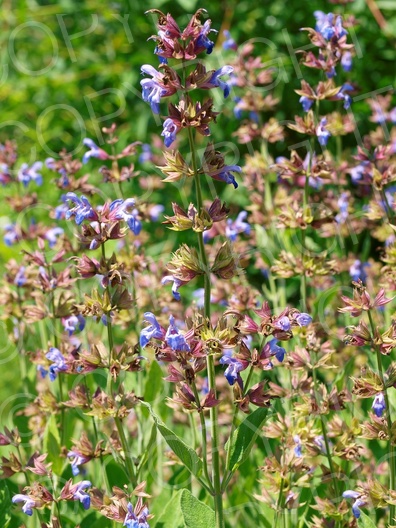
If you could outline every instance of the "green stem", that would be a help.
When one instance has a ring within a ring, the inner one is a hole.
[[[58,511],[58,515],[60,518],[59,512],[59,505],[57,502],[56,498],[55,498],[57,494],[56,491],[57,484],[53,474],[50,474],[49,477],[50,480],[52,485],[52,494],[54,498],[54,500],[51,504],[51,514],[50,512],[51,519],[55,514],[55,509],[57,509]]]
[[[22,455],[19,444],[18,445],[17,443],[16,448],[19,458],[19,462],[23,465],[23,460]],[[30,480],[28,472],[25,470],[23,472],[27,486],[30,486]]]
[[[207,432],[205,420],[203,412],[199,412],[201,428],[202,453],[204,474],[209,488],[212,495],[214,491],[211,479],[209,473],[208,469],[207,456]],[[200,403],[199,396],[195,382],[194,380],[191,385],[195,398],[197,404],[199,407]]]
[[[212,475],[216,525],[216,528],[224,528],[223,499],[222,500],[221,480],[219,442],[218,411],[217,406],[210,408],[212,456]],[[211,297],[211,287],[209,267],[204,245],[202,232],[198,232],[198,238],[199,252],[202,268],[205,272],[204,279],[204,317],[210,325]],[[195,146],[192,130],[188,127],[189,144],[190,148],[195,185],[198,212],[199,214],[203,206],[203,202],[200,181],[200,177],[197,166]],[[207,354],[207,368],[209,389],[213,390],[215,399],[217,396],[214,359],[213,355]]]
[[[59,528],[62,528],[61,515],[59,502],[57,501],[55,501],[58,515],[58,520]]]
[[[22,326],[23,308],[23,304],[21,296],[20,288],[18,286],[17,291],[17,298],[18,302],[19,312],[17,319],[18,323],[18,329],[21,342],[18,339],[18,343],[20,346],[18,352],[20,372],[21,377],[24,391],[27,395],[29,392],[28,381],[27,370],[28,372],[26,357],[26,352],[24,346],[24,332]]]
[[[389,440],[388,445],[389,466],[390,470],[389,484],[390,490],[394,491],[396,488],[395,453],[394,447],[392,444],[392,422],[387,388],[385,386],[383,369],[382,364],[382,355],[378,346],[374,344],[374,342],[376,331],[373,319],[370,310],[368,310],[368,316],[372,333],[373,345],[376,353],[378,373],[382,383],[386,409],[385,408]],[[390,506],[390,525],[393,525],[396,514],[396,506],[392,504]]]
[[[211,289],[210,274],[203,238],[203,233],[199,231],[198,236],[199,254],[200,256],[202,269],[205,271],[204,280],[204,313],[206,318],[210,320],[210,315],[211,301],[210,303]],[[195,188],[196,194],[198,215],[203,207],[203,202],[202,193],[196,160],[195,146],[191,128],[189,126],[188,130],[190,147],[192,158],[192,163],[194,175]]]
[[[339,165],[341,164],[342,156],[342,139],[341,135],[337,135],[336,138],[336,158]]]
[[[107,381],[107,392],[110,397],[112,393],[112,383],[113,381],[111,373],[111,366],[113,358],[113,346],[114,346],[112,326],[111,320],[111,316],[108,314],[106,315],[107,319],[107,332],[108,336],[109,354],[108,360],[109,364],[108,376]]]
[[[337,499],[340,497],[338,484],[336,475],[331,454],[330,449],[326,428],[326,424],[325,424],[323,415],[319,414],[321,424],[322,434],[324,439],[326,455],[328,462],[334,488],[334,491]],[[315,365],[312,369],[314,386],[314,390],[315,396],[318,392],[318,382]]]
[[[108,311],[106,314],[106,324],[107,330],[109,351],[108,360],[108,369],[107,386],[106,384],[108,396],[111,396],[112,392],[112,381],[113,383],[111,372],[111,366],[113,359],[113,348],[114,344],[112,326],[111,320],[111,316]],[[102,256],[104,260],[106,265],[106,258],[105,247],[102,243],[101,248]],[[109,286],[106,286],[105,290],[110,298],[110,293]]]
[[[273,303],[274,311],[278,311],[279,309],[279,295],[275,280],[273,273],[269,271],[268,279],[270,288],[271,299],[272,303]],[[284,305],[281,304],[281,307],[284,308]]]
[[[232,441],[234,432],[236,428],[236,420],[238,413],[239,408],[235,404],[232,420],[231,429],[228,442],[229,445],[226,458],[226,474],[224,475],[221,488],[223,493],[225,492],[232,477],[234,473],[229,467],[232,449]],[[248,390],[253,372],[254,368],[251,364],[249,371],[246,381],[244,385],[243,397],[245,396]]]
[[[61,515],[59,501],[55,499],[51,506],[51,517],[53,517],[55,508],[56,508],[58,516],[58,519],[59,527],[62,528],[61,517]],[[51,473],[50,478],[52,485],[52,493],[54,497],[55,497],[57,493],[56,492],[58,482],[56,477],[52,474]]]
[[[385,211],[389,222],[392,226],[394,224],[393,211],[391,206],[390,205],[388,200],[384,189],[383,188],[380,192],[384,205]]]
[[[103,475],[104,480],[106,489],[109,495],[111,493],[111,489],[110,485],[104,464],[103,457],[101,451],[99,456]],[[92,421],[93,429],[94,433],[95,443],[97,445],[99,441],[99,437],[97,427],[94,416],[91,417]],[[87,394],[87,398],[90,406],[92,401],[90,396],[90,392],[85,376],[84,379],[84,383],[86,388]]]
[[[124,454],[125,463],[126,469],[127,474],[131,483],[134,488],[137,486],[137,482],[135,468],[131,456],[129,452],[128,445],[121,419],[118,417],[114,418],[117,429]]]
[[[194,419],[193,413],[192,412],[188,414],[188,415],[190,427],[192,434],[192,439],[193,447],[196,451],[199,445],[199,441],[198,439],[196,423]],[[199,406],[199,401],[197,403]]]
[[[308,153],[308,163],[305,180],[303,196],[303,215],[305,215],[307,211],[309,204],[309,179],[311,175],[312,163],[312,159],[314,152],[315,139],[313,135],[310,141],[310,150]],[[307,282],[306,271],[304,265],[305,256],[306,250],[306,228],[302,232],[302,246],[301,251],[303,271],[302,275],[302,279],[300,287],[301,289],[302,309],[305,313],[307,310]],[[318,122],[319,118],[319,101],[316,101],[315,110],[315,127]]]
[[[23,343],[22,342],[22,346],[18,352],[19,360],[20,375],[21,377],[23,388],[25,394],[29,394],[29,392],[27,370],[26,353],[24,349]],[[18,328],[21,328],[20,324]]]
[[[301,242],[302,246],[301,250],[302,266],[303,268],[302,273],[301,290],[302,308],[303,312],[307,312],[307,280],[306,273],[304,265],[306,248],[306,229],[302,229],[302,240]],[[311,168],[311,163],[312,151],[309,154],[309,162],[306,176],[305,181],[303,197],[303,213],[305,216],[308,205],[309,195],[309,180]]]
[[[221,485],[220,466],[219,440],[218,417],[218,413],[217,406],[210,408],[210,410],[212,445],[212,472],[214,492],[216,528],[224,528],[223,505]],[[215,376],[214,359],[213,355],[208,355],[207,358],[208,382],[210,388],[215,390],[216,385]],[[216,392],[214,397],[217,397]]]
[[[273,209],[273,203],[271,185],[270,177],[270,173],[267,172],[264,177],[264,209],[266,213],[270,213]],[[261,152],[262,156],[268,168],[270,164],[270,157],[269,157],[267,141],[264,138],[261,143]]]
[[[283,495],[284,483],[284,478],[282,477],[281,481],[280,486],[277,503],[274,521],[273,524],[273,528],[277,528],[277,527],[282,500]]]

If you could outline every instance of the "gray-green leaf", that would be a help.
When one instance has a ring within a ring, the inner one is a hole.
[[[56,421],[56,415],[51,415],[46,427],[44,434],[43,443],[44,452],[48,452],[48,457],[45,463],[52,462],[52,470],[56,475],[60,475],[62,471],[63,465],[63,461],[60,456],[61,447],[61,443],[59,431]]]
[[[245,419],[234,432],[232,438],[227,442],[225,447],[227,451],[230,449],[230,442],[231,444],[231,452],[227,469],[233,472],[247,459],[259,433],[261,432],[261,428],[267,417],[268,408],[262,408],[260,407],[250,414]]]
[[[193,496],[189,490],[183,489],[175,494],[165,507],[164,511],[156,523],[154,528],[215,528],[215,514],[213,510]]]
[[[376,525],[365,513],[361,512],[361,515],[357,521],[359,528],[376,528]]]
[[[9,491],[5,481],[0,479],[0,526],[6,528],[9,524],[11,517],[10,513],[11,505],[11,501]]]
[[[147,407],[155,423],[158,430],[168,445],[179,458],[192,474],[198,477],[201,476],[203,464],[201,459],[199,458],[194,449],[190,447],[161,421],[159,417],[155,414],[150,405],[146,402],[141,402],[141,404]]]

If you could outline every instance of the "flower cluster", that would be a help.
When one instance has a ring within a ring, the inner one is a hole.
[[[133,198],[115,200],[109,204],[107,203],[100,208],[94,209],[88,199],[84,196],[79,197],[74,193],[70,192],[63,196],[64,202],[72,202],[72,207],[66,211],[66,219],[74,218],[77,225],[81,225],[85,221],[90,221],[90,225],[83,225],[80,239],[82,243],[92,249],[96,249],[108,240],[120,239],[125,236],[125,230],[122,229],[120,221],[124,221],[132,232],[138,236],[142,228],[141,217]]]
[[[230,66],[226,65],[216,70],[207,70],[203,64],[194,60],[201,52],[211,53],[213,49],[213,42],[209,40],[208,36],[211,31],[209,19],[202,24],[201,19],[206,10],[200,8],[193,16],[185,29],[181,31],[173,18],[170,14],[165,15],[157,10],[151,10],[158,18],[158,35],[152,37],[156,44],[155,52],[160,58],[161,62],[158,71],[150,65],[143,65],[141,69],[144,74],[151,76],[151,79],[146,78],[141,81],[143,101],[149,102],[154,113],[160,114],[160,101],[175,94],[180,95],[178,104],[168,103],[168,117],[164,120],[162,134],[165,146],[170,148],[176,140],[178,133],[183,129],[194,129],[205,137],[210,135],[209,125],[216,120],[218,113],[213,110],[213,102],[211,98],[203,102],[199,101],[194,102],[191,98],[191,92],[196,89],[207,90],[219,87],[223,92],[225,99],[230,94],[230,85],[222,78],[231,75],[234,69]],[[184,74],[184,80],[178,75],[177,70],[168,64],[168,59],[173,59],[182,63]],[[217,173],[211,172],[209,176],[237,185],[233,177],[221,176],[221,172]],[[187,72],[190,62],[195,66]],[[240,172],[240,167],[229,168]],[[163,172],[170,171],[167,167],[162,168]]]
[[[44,527],[69,528],[71,500],[81,526],[115,524],[129,528],[149,528],[152,516],[145,499],[152,499],[156,526],[179,523],[225,527],[224,512],[239,505],[235,523],[256,524],[260,518],[277,527],[282,515],[288,525],[297,519],[309,528],[350,528],[367,521],[363,509],[374,510],[378,527],[396,520],[396,430],[394,418],[396,323],[392,302],[396,292],[396,109],[391,91],[359,100],[359,131],[352,113],[354,96],[360,88],[359,71],[353,79],[354,46],[350,43],[356,19],[334,12],[317,11],[311,16],[314,28],[301,28],[312,43],[296,52],[310,72],[288,104],[280,108],[282,92],[270,59],[274,50],[259,54],[253,39],[238,46],[234,26],[224,32],[222,55],[205,10],[199,8],[182,29],[171,14],[149,11],[157,25],[154,54],[160,64],[141,66],[142,99],[163,124],[154,136],[130,143],[126,128],[112,125],[83,140],[76,155],[64,150],[43,162],[18,157],[14,143],[0,144],[0,184],[4,186],[4,260],[12,256],[5,265],[0,296],[6,355],[12,367],[7,374],[19,388],[17,406],[4,401],[4,418],[11,423],[0,434],[4,522],[18,522],[26,515]],[[235,128],[233,143],[226,143],[214,124],[224,119]],[[370,129],[354,148],[352,132],[360,137],[366,107]],[[242,491],[260,502],[253,513],[243,503]],[[285,110],[294,103],[298,114],[291,121]],[[219,145],[232,147],[232,161]],[[278,19],[267,16],[268,31]],[[234,145],[241,145],[241,163]],[[389,38],[390,24],[381,38]],[[162,488],[158,476],[170,484]],[[314,498],[305,492],[315,488]]]

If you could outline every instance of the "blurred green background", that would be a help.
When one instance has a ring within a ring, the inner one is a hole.
[[[147,9],[156,8],[172,12],[182,28],[198,7],[208,8],[213,28],[220,31],[228,28],[239,46],[250,39],[256,40],[256,51],[267,61],[273,61],[272,68],[282,67],[275,93],[282,98],[278,118],[289,119],[302,110],[293,89],[300,85],[289,51],[309,43],[305,32],[300,32],[301,27],[314,26],[313,12],[317,9],[353,13],[360,23],[351,35],[359,51],[350,78],[366,93],[393,85],[395,76],[396,1],[382,0],[377,3],[388,23],[387,32],[381,32],[364,0],[357,0],[345,6],[336,6],[325,0],[284,2],[271,0],[219,1],[203,4],[194,0],[147,0],[114,1],[66,0],[55,2],[19,1],[3,0],[1,7],[1,74],[0,78],[1,116],[0,141],[9,138],[16,139],[22,156],[42,159],[64,148],[82,153],[82,139],[88,135],[100,142],[100,128],[115,121],[121,125],[126,141],[147,139],[150,132],[160,132],[149,108],[140,98],[140,66],[147,63],[157,66],[158,60],[153,54],[155,43],[147,40],[155,31],[154,17],[143,14]],[[231,96],[227,104],[230,111],[215,132],[217,140],[230,137],[236,126],[231,110],[233,105]],[[221,66],[229,55],[218,44],[210,59],[214,67]],[[368,116],[368,107],[359,103],[354,109],[359,120],[361,112]]]

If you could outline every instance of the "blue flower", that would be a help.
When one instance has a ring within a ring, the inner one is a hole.
[[[229,66],[230,65],[225,65],[219,69],[214,72],[208,81],[201,85],[201,88],[210,89],[210,88],[219,87],[223,90],[224,97],[227,98],[230,92],[230,86],[226,82],[221,80],[220,77],[224,75],[230,75],[233,71],[233,67]]]
[[[14,281],[14,283],[17,287],[21,287],[24,286],[25,283],[26,285],[27,279],[25,274],[26,268],[23,266],[21,266],[16,274]]]
[[[338,39],[348,34],[347,30],[342,26],[342,18],[341,16],[337,16],[336,19],[335,26],[334,24],[336,36]]]
[[[347,92],[353,91],[354,90],[353,86],[348,83],[344,83],[335,97],[338,99],[342,99],[345,101],[344,102],[343,106],[346,110],[350,108],[352,102],[352,98],[351,97]]]
[[[252,110],[249,114],[249,118],[254,122],[257,124],[259,124],[259,116],[257,112],[253,111]]]
[[[204,307],[204,300],[205,292],[204,288],[199,288],[194,291],[193,290],[192,296],[194,299],[197,307],[200,308]]]
[[[228,382],[231,386],[238,382],[239,386],[242,387],[243,383],[242,379],[239,373],[245,368],[244,364],[236,358],[231,357],[226,354],[225,353],[219,361],[220,364],[224,364],[228,365],[227,369],[225,370],[224,374]]]
[[[296,317],[296,321],[299,326],[304,327],[302,326],[307,326],[312,322],[312,318],[309,314],[305,313],[301,313]]]
[[[277,339],[272,339],[269,343],[269,344],[271,355],[276,357],[279,362],[283,362],[286,351],[284,348],[277,345],[278,341]]]
[[[300,458],[303,456],[302,453],[302,447],[301,440],[299,435],[294,435],[293,439],[295,444],[294,451],[295,455]]]
[[[178,279],[171,275],[167,275],[169,276],[166,276],[162,279],[161,284],[166,284],[170,282],[173,282],[172,291],[173,296],[175,300],[179,301],[181,300],[181,296],[179,292],[178,289],[186,283],[184,282],[179,279]]]
[[[142,152],[139,157],[138,159],[140,163],[150,162],[151,161],[153,157],[150,144],[149,146],[147,143],[142,145]]]
[[[10,170],[7,164],[5,163],[0,162],[0,184],[4,186],[12,180],[12,178]]]
[[[57,161],[53,158],[46,158],[45,163],[46,167],[50,169],[50,170],[57,171],[61,176],[57,183],[61,188],[67,188],[70,184],[69,178],[66,169],[60,165],[57,164]]]
[[[102,149],[96,145],[94,141],[88,138],[85,138],[82,143],[90,149],[83,155],[82,161],[84,164],[88,162],[91,157],[97,158],[102,160],[107,159],[108,159],[109,155]]]
[[[327,24],[328,25],[329,24],[328,20],[328,16],[330,16],[332,21],[333,16],[331,13],[327,15],[322,11],[318,10],[313,13],[316,20],[315,30],[319,32],[321,32],[322,28]]]
[[[323,435],[317,435],[313,440],[314,444],[320,449],[321,453],[326,454],[326,448]]]
[[[24,502],[22,509],[23,512],[28,515],[31,516],[33,515],[33,509],[36,505],[34,500],[30,497],[28,495],[20,494],[16,494],[12,499],[12,501],[15,505],[15,503]]]
[[[149,528],[149,525],[147,521],[147,516],[149,515],[149,511],[147,507],[139,508],[135,509],[139,511],[134,511],[132,504],[128,502],[127,509],[128,511],[123,524],[127,528]]]
[[[67,371],[67,366],[66,361],[64,357],[61,353],[60,350],[52,346],[49,351],[45,357],[53,363],[49,368],[49,377],[52,382],[56,379],[58,373],[62,371]]]
[[[235,50],[237,49],[237,45],[235,41],[232,37],[230,32],[228,30],[224,30],[223,33],[226,39],[223,43],[222,45],[223,49],[228,50],[230,49]]]
[[[88,493],[84,490],[92,486],[91,482],[87,480],[85,480],[80,482],[74,490],[73,497],[74,500],[79,500],[82,504],[85,510],[89,509],[90,505],[90,497]]]
[[[326,71],[326,74],[327,78],[332,78],[336,76],[336,73],[334,65],[333,67],[332,65],[328,71]]]
[[[302,105],[304,111],[307,112],[309,111],[312,106],[314,102],[314,100],[309,98],[305,96],[301,96],[299,100],[299,101]]]
[[[38,371],[42,379],[43,379],[47,376],[48,372],[42,365],[38,365],[37,367],[37,371]]]
[[[280,329],[286,332],[290,331],[291,327],[291,323],[288,317],[287,316],[283,316],[277,321],[276,321],[274,325],[276,329],[277,328]]]
[[[209,175],[214,179],[219,181],[223,181],[228,184],[233,184],[234,188],[237,188],[238,186],[234,176],[233,177],[232,172],[236,172],[238,173],[242,172],[241,166],[233,165],[228,166],[226,165],[221,168],[217,170],[209,172]]]
[[[318,138],[320,145],[325,147],[331,135],[331,133],[325,128],[327,124],[327,119],[328,118],[324,117],[320,120],[320,122],[316,129],[316,134]]]
[[[240,98],[242,97],[234,97],[233,100],[236,104],[234,107],[233,111],[235,118],[240,119],[242,118],[242,109],[240,103],[242,102],[243,104],[243,100]]]
[[[336,17],[334,22],[334,14],[332,13],[325,14],[324,12],[320,11],[315,11],[314,15],[317,21],[315,29],[327,40],[331,40],[334,36],[337,40],[347,34],[347,31],[343,28],[342,23],[342,18],[339,16]]]
[[[388,118],[389,116],[390,121],[394,124],[396,124],[396,107],[394,107],[389,113]],[[394,149],[393,147],[393,152],[391,153],[394,153]],[[0,181],[1,179],[1,173],[0,175]]]
[[[344,71],[348,72],[351,71],[352,67],[352,56],[351,52],[347,51],[343,53],[341,59],[341,65],[344,70]]]
[[[174,122],[171,118],[168,118],[164,121],[163,126],[163,130],[161,134],[164,138],[164,144],[168,149],[174,141],[175,141],[177,133],[179,130],[179,128]]]
[[[85,327],[85,321],[84,317],[80,314],[76,315],[73,315],[66,318],[62,319],[62,323],[66,332],[67,332],[69,336],[70,336],[75,333],[77,329],[81,332]]]
[[[25,188],[29,183],[30,181],[34,181],[37,185],[41,186],[43,182],[42,175],[38,172],[42,167],[43,163],[39,161],[34,163],[30,168],[26,162],[22,164],[18,173],[18,179],[23,185]]]
[[[352,505],[352,512],[355,518],[357,519],[360,517],[361,513],[359,508],[365,505],[366,501],[365,500],[361,498],[361,494],[355,491],[351,490],[346,490],[343,494],[343,498],[349,498],[356,499]]]
[[[50,169],[51,170],[57,170],[56,164],[56,160],[54,158],[50,157],[48,158],[46,158],[45,163],[46,167]]]
[[[49,243],[49,247],[52,248],[56,245],[57,239],[58,237],[64,233],[63,229],[59,227],[55,227],[48,230],[44,235],[46,239]]]
[[[348,193],[343,192],[345,193],[341,193],[341,195],[339,199],[338,200],[339,213],[336,215],[335,219],[338,224],[344,224],[346,221],[349,215],[349,210],[348,212],[349,204],[349,197]]]
[[[175,351],[190,351],[190,347],[184,337],[179,331],[175,324],[175,319],[171,314],[170,319],[170,325],[166,333],[165,337],[165,341],[167,345]]]
[[[66,218],[66,215],[68,211],[68,206],[66,203],[62,203],[54,209],[54,216],[55,220],[62,220]]]
[[[199,35],[195,43],[195,48],[205,48],[207,53],[208,54],[212,53],[213,47],[214,47],[214,43],[210,40],[209,40],[207,36],[211,31],[216,31],[210,28],[210,26],[211,21],[207,20],[203,25]]]
[[[168,59],[164,57],[160,56],[158,56],[158,57],[160,64],[168,64]],[[157,51],[157,47],[154,51],[155,54],[157,54],[156,49]]]
[[[377,417],[381,417],[386,409],[384,394],[381,392],[382,393],[378,393],[375,397],[372,405],[372,409]]]
[[[245,220],[248,214],[246,211],[241,211],[238,215],[235,221],[230,220],[232,219],[227,219],[227,223],[225,231],[226,236],[232,241],[236,240],[238,234],[244,233],[245,234],[250,234],[251,226]]]
[[[92,207],[88,199],[83,195],[79,198],[75,193],[70,192],[63,196],[64,201],[69,200],[76,205],[70,209],[66,213],[66,219],[69,219],[74,216],[76,224],[79,225],[85,220],[98,220],[98,216]]]
[[[105,326],[107,327],[108,325],[108,321],[112,322],[112,318],[114,317],[114,311],[110,311],[110,312],[102,314],[102,315],[100,318],[101,323]],[[97,319],[95,315],[94,318],[95,321]],[[103,282],[102,280],[102,284],[103,286]]]
[[[151,323],[141,331],[140,336],[140,345],[143,349],[148,344],[151,339],[158,339],[163,340],[165,335],[165,331],[163,327],[159,324],[154,314],[150,312],[146,312],[144,315],[144,320]]]
[[[160,204],[156,204],[156,205],[151,206],[148,213],[151,220],[154,221],[158,221],[158,220],[160,216],[163,212],[165,208],[164,206]]]
[[[132,198],[130,198],[125,200],[119,199],[113,201],[110,205],[111,217],[115,219],[121,219],[125,221],[132,232],[136,235],[140,233],[142,228],[142,224],[138,217],[139,213],[135,206],[135,200]]]
[[[367,263],[363,263],[358,259],[356,259],[349,269],[349,273],[352,280],[356,282],[360,279],[362,282],[366,282],[367,276],[367,272],[366,274],[365,268],[370,267],[370,264],[366,262]]]
[[[90,458],[82,455],[79,453],[72,450],[71,450],[67,453],[67,457],[71,460],[71,467],[73,475],[73,476],[77,476],[80,472],[79,466],[83,465],[84,464],[90,460]]]
[[[360,509],[360,507],[365,505],[367,503],[363,500],[357,499],[352,505],[352,512],[355,518],[359,518],[361,514]]]
[[[11,246],[18,242],[20,239],[21,241],[21,236],[15,224],[8,224],[4,226],[5,235],[3,236],[4,242],[7,246]]]
[[[159,106],[161,98],[169,94],[165,88],[159,84],[159,80],[162,78],[162,74],[159,73],[153,66],[149,65],[143,65],[141,68],[141,72],[152,76],[152,79],[148,79],[146,78],[140,81],[142,88],[142,97],[144,101],[149,103],[154,114],[160,114],[160,106]]]
[[[363,177],[366,171],[366,168],[369,167],[370,162],[368,160],[364,161],[363,161],[358,165],[349,169],[349,174],[350,172],[352,182],[355,184],[362,180]]]
[[[324,180],[319,177],[315,176],[315,177],[310,176],[308,180],[308,185],[314,189],[318,189],[317,190],[322,188],[324,183]]]

